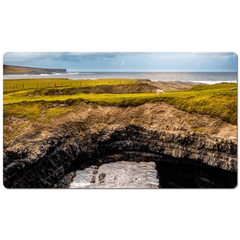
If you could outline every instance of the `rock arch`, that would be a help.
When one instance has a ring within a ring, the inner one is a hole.
[[[157,162],[183,162],[193,165],[206,165],[229,172],[236,174],[237,170],[237,145],[231,141],[220,139],[213,139],[208,136],[190,132],[183,133],[179,132],[175,132],[151,130],[135,125],[122,126],[118,125],[113,125],[107,128],[102,128],[97,131],[87,129],[83,122],[74,123],[70,122],[62,125],[50,133],[26,134],[15,140],[4,148],[4,186],[8,188],[50,188],[64,176],[74,170],[83,168],[89,165],[94,164],[100,161],[109,161],[118,159],[115,155],[118,154],[119,159],[123,160],[134,161],[148,161],[153,160]]]

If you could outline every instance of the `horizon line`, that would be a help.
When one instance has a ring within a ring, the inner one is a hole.
[[[186,72],[190,72],[194,73],[201,72],[225,72],[238,73],[238,68],[237,71],[233,71],[225,70],[226,71],[218,70],[201,70],[197,71],[189,70],[190,71],[186,70],[73,70],[65,68],[49,67],[32,67],[21,65],[22,66],[18,65],[3,64],[4,67],[4,65],[6,66],[21,67],[32,68],[47,69],[51,69],[66,70],[66,73],[71,72],[80,72],[78,73],[87,72],[87,73],[94,72],[98,73],[101,72],[138,72],[153,72],[166,73],[179,72],[177,73]]]

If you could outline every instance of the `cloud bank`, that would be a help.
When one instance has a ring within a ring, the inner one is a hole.
[[[63,68],[69,71],[161,71],[190,71],[225,72],[237,72],[237,55],[234,53],[198,53],[194,52],[188,53],[180,53],[138,52],[133,53],[123,52],[8,52],[4,54],[3,61],[4,64],[21,66],[37,67],[52,68]]]

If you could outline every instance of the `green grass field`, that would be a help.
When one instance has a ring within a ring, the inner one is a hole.
[[[96,80],[96,81],[88,80],[74,81],[59,79],[32,80],[4,80],[4,87],[9,86],[11,82],[18,82],[18,84],[29,84],[29,89],[21,89],[8,92],[4,91],[3,99],[4,109],[4,116],[11,115],[22,117],[26,117],[32,121],[42,119],[42,115],[46,116],[47,120],[40,120],[47,122],[52,117],[57,117],[70,111],[74,111],[74,106],[82,103],[83,102],[104,105],[127,106],[135,106],[143,104],[147,102],[166,102],[174,106],[179,109],[189,112],[196,112],[202,114],[207,114],[213,117],[219,117],[225,121],[233,124],[237,124],[237,84],[231,83],[226,84],[204,85],[196,86],[188,90],[175,92],[166,92],[166,94],[146,93],[120,94],[92,94],[76,93],[72,95],[44,95],[47,89],[54,89],[51,87],[48,88],[48,83],[52,83],[57,82],[57,89],[68,88],[70,92],[73,87],[76,88],[93,86],[108,84],[112,84],[116,85],[121,84],[138,84],[137,81],[109,79]],[[54,109],[53,104],[55,101],[67,103],[69,107],[61,108],[58,107]],[[33,94],[37,92],[34,86],[39,83],[38,95]]]
[[[132,79],[99,79],[95,81],[96,80],[70,80],[62,78],[47,78],[45,79],[41,78],[37,79],[28,79],[8,80],[4,80],[3,83],[3,87],[4,93],[15,92],[21,90],[35,89],[48,88],[54,88],[54,83],[56,83],[57,87],[61,88],[82,87],[92,87],[102,85],[108,85],[106,84],[116,85],[123,84],[121,85],[128,84],[135,84],[139,83],[136,80]]]

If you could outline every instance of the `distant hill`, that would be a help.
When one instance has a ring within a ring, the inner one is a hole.
[[[19,66],[7,65],[3,65],[3,75],[24,74],[44,74],[61,73],[66,73],[66,69],[58,69],[40,68],[27,67]]]

